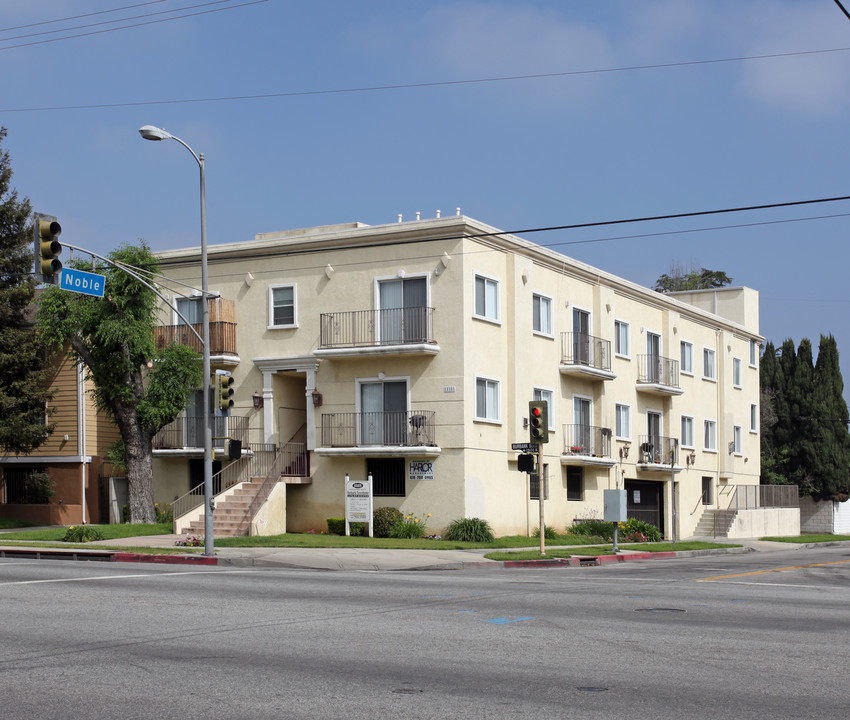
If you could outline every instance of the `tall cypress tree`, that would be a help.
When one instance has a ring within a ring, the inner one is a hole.
[[[769,341],[765,344],[759,366],[760,386],[760,416],[761,478],[762,484],[790,484],[792,480],[788,479],[788,450],[776,439],[778,418],[776,409],[777,405],[785,404],[784,398],[779,395],[784,392],[785,383],[780,381],[781,372],[776,354],[776,347]]]
[[[816,457],[817,473],[812,495],[815,500],[829,499],[846,500],[850,491],[850,436],[847,425],[848,410],[843,395],[843,381],[840,370],[837,344],[834,337],[821,335],[817,362],[814,369],[813,412],[817,420],[815,429],[817,458]]]
[[[792,476],[797,484],[811,495],[816,485],[816,475],[818,470],[817,429],[819,422],[813,405],[814,383],[814,365],[811,341],[804,337],[800,343],[796,356],[792,377],[787,387],[788,404],[791,417],[792,436],[790,450]]]
[[[0,149],[0,380],[3,390],[0,394],[0,451],[13,454],[28,453],[43,443],[53,427],[45,423],[46,403],[50,396],[49,379],[45,366],[47,351],[27,317],[27,310],[34,296],[35,284],[33,273],[33,242],[30,221],[31,206],[27,198],[19,198],[17,191],[11,188],[12,171],[9,153]],[[5,128],[0,128],[0,145],[8,133]]]

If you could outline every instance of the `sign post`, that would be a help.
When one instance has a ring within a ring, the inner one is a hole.
[[[374,537],[373,532],[373,480],[370,472],[366,482],[351,480],[347,473],[345,477],[345,530],[346,536],[350,536],[350,522],[364,522],[369,524],[369,537]]]

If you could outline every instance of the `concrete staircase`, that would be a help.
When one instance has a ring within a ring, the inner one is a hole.
[[[216,500],[214,515],[214,533],[216,537],[225,537],[244,536],[249,534],[250,524],[252,519],[249,514],[250,506],[263,485],[264,478],[253,478],[249,481],[242,483],[224,498]],[[181,534],[196,535],[204,535],[204,518],[192,522],[181,530]]]
[[[703,513],[693,533],[697,537],[728,537],[728,534],[737,514],[737,510],[718,510],[706,508]]]

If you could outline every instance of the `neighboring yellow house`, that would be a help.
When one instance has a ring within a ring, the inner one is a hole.
[[[26,456],[0,455],[0,517],[20,519],[45,525],[63,525],[108,522],[108,478],[104,477],[104,460],[109,447],[120,436],[113,422],[95,409],[85,378],[85,372],[62,352],[56,355],[52,364],[53,371],[50,386],[56,391],[49,403],[49,421],[55,423],[55,429],[42,446]],[[48,504],[32,504],[20,502],[25,498],[24,482],[31,472],[48,472],[55,486],[55,494]]]
[[[548,490],[546,524],[562,529],[576,518],[602,516],[604,488],[625,488],[629,514],[655,523],[669,538],[705,534],[717,511],[742,506],[737,486],[758,486],[760,473],[758,292],[739,287],[666,296],[461,215],[376,226],[355,223],[259,234],[252,240],[213,246],[208,249],[211,302],[212,366],[233,372],[237,402],[230,419],[219,419],[215,437],[238,437],[251,464],[264,453],[288,452],[285,462],[233,472],[221,489],[250,473],[275,480],[274,501],[242,531],[325,529],[326,518],[344,514],[344,478],[374,478],[375,506],[390,505],[418,514],[431,513],[429,529],[438,534],[453,518],[485,517],[498,534],[525,533],[537,528],[538,504],[527,474],[518,472],[513,443],[528,441],[528,401],[549,400],[550,441],[543,447]],[[203,460],[192,406],[155,451],[155,481],[176,495],[200,483]],[[158,253],[165,276],[200,287],[199,252],[191,248]],[[198,312],[190,321],[200,323],[200,297],[173,296],[182,312]],[[799,509],[790,509],[781,523],[791,532],[799,521]],[[764,519],[750,517],[746,529],[756,534]]]

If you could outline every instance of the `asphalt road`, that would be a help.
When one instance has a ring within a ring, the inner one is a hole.
[[[301,719],[434,718],[847,718],[850,659],[850,547],[801,551],[653,561],[588,568],[409,572],[339,572],[60,561],[0,560],[0,712],[3,718],[296,718]]]

